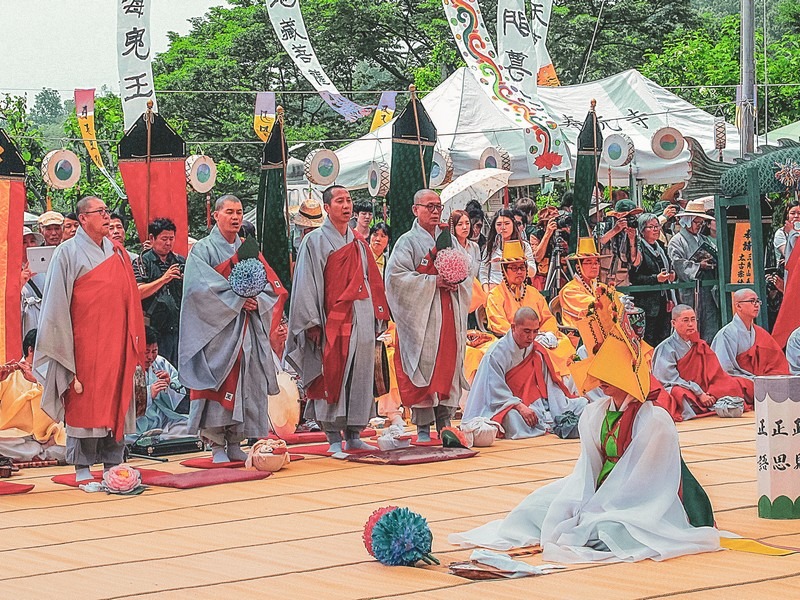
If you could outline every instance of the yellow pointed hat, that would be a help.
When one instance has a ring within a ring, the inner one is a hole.
[[[598,251],[595,241],[592,237],[583,237],[578,239],[576,251],[574,254],[570,254],[567,258],[573,260],[579,260],[592,257],[602,257]]]
[[[521,241],[517,240],[508,240],[503,245],[501,262],[506,264],[526,261],[526,257],[524,251]]]

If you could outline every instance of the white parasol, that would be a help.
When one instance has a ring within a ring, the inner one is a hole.
[[[444,205],[442,219],[448,218],[452,210],[464,209],[469,201],[475,199],[483,206],[494,193],[507,186],[511,171],[493,168],[484,168],[470,171],[460,176],[447,186],[441,193],[441,200]]]

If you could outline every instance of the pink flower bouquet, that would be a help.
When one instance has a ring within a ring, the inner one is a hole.
[[[437,252],[434,262],[434,266],[446,282],[453,284],[458,284],[466,280],[470,273],[470,261],[467,255],[454,248],[443,248]]]
[[[119,494],[135,494],[140,493],[143,489],[140,472],[126,463],[115,466],[106,471],[103,476],[103,482],[107,492]]]

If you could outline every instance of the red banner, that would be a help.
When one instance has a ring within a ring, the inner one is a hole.
[[[4,299],[3,312],[0,318],[0,364],[13,360],[19,360],[22,356],[21,291],[20,275],[23,261],[22,240],[22,232],[26,202],[26,191],[23,179],[15,178],[0,178],[0,287]]]

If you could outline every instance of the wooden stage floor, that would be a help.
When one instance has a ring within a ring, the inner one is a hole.
[[[689,556],[662,562],[574,566],[551,575],[513,580],[473,582],[447,573],[446,564],[468,558],[469,551],[452,548],[446,536],[504,515],[532,490],[571,471],[578,452],[578,441],[547,436],[529,441],[500,441],[472,459],[411,466],[360,465],[322,457],[308,457],[266,480],[186,490],[151,488],[139,497],[125,497],[89,494],[50,482],[51,475],[69,471],[65,468],[28,469],[10,481],[37,484],[30,494],[0,497],[0,598],[144,598],[148,599],[201,598],[365,599],[370,598],[480,599],[641,598],[689,598],[800,597],[800,555],[773,557],[729,551]],[[720,528],[780,545],[800,546],[800,521],[774,521],[757,519],[753,413],[739,419],[707,418],[678,425],[684,458],[711,498]],[[361,542],[362,525],[374,509],[389,504],[407,506],[427,517],[434,534],[434,552],[443,566],[418,568],[384,567],[369,557]],[[185,470],[175,458],[163,466],[137,459],[135,465],[174,471]],[[539,556],[529,559],[532,564],[542,563]]]

